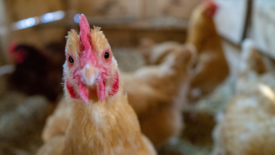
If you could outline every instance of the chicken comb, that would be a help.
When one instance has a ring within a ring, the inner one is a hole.
[[[92,53],[91,38],[90,27],[88,22],[85,16],[86,15],[81,14],[80,18],[79,16],[80,34],[80,41],[82,44],[82,49],[83,51],[81,55],[80,61],[82,64],[83,65],[88,61],[90,61],[94,66],[96,63],[96,57],[94,53],[93,51]],[[86,103],[88,103],[88,98],[89,96],[88,89],[83,86],[82,82],[80,82],[79,83],[79,94],[82,100]],[[78,80],[80,81],[80,79]]]
[[[80,36],[81,42],[83,46],[84,50],[81,57],[81,62],[87,62],[85,61],[90,60],[94,66],[96,63],[96,57],[93,51],[92,52],[91,39],[90,26],[85,16],[86,15],[81,14],[81,16],[79,18],[80,32]]]
[[[21,49],[18,49],[18,44],[15,42],[11,42],[8,47],[8,54],[15,62],[20,64],[20,63],[24,62],[27,56],[27,52]]]
[[[211,18],[213,18],[213,17],[216,13],[218,9],[218,5],[212,0],[205,0],[203,3],[203,4],[206,8],[205,13],[205,15]]]

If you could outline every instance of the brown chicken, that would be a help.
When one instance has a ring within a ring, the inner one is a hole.
[[[149,65],[158,65],[162,63],[165,59],[168,54],[173,51],[177,48],[178,48],[183,45],[179,43],[174,41],[169,41],[157,44],[152,40],[148,38],[144,38],[142,39],[141,40],[141,49],[140,51],[144,58],[148,66]]]
[[[183,126],[181,115],[181,105],[177,104],[177,99],[182,98],[181,89],[184,89],[185,80],[187,80],[188,74],[193,57],[194,49],[192,45],[180,45],[168,53],[161,64],[157,65],[143,67],[132,73],[124,73],[120,75],[125,86],[124,88],[128,95],[129,102],[137,114],[139,119],[142,131],[154,144],[157,148],[166,142],[172,137],[178,136]]]
[[[229,73],[229,67],[222,48],[220,36],[218,35],[213,19],[213,18],[218,8],[218,6],[213,2],[209,0],[204,2],[196,8],[192,14],[188,29],[187,43],[191,43],[196,47],[198,54],[197,62],[194,67],[190,83],[190,89],[187,98],[188,102],[192,103],[211,93],[215,88],[225,80]]]
[[[121,73],[121,80],[124,84],[124,89],[128,96],[129,103],[133,108],[138,116],[142,131],[153,143],[157,147],[161,146],[171,138],[178,135],[183,127],[180,105],[177,105],[177,101],[183,96],[180,92],[181,86],[184,87],[184,83],[186,79],[191,62],[193,57],[194,49],[192,45],[181,45],[172,51],[168,56],[163,59],[163,63],[159,65],[143,67],[132,73]],[[55,111],[53,115],[48,118],[47,122],[42,135],[44,141],[48,141],[52,137],[56,135],[64,134],[68,124],[71,112],[71,105],[64,102],[61,102]]]
[[[243,45],[239,75],[236,85],[236,91],[237,95],[228,104],[224,114],[220,113],[218,116],[218,121],[213,133],[214,145],[213,155],[275,155],[274,145],[275,141],[275,94],[274,92],[275,88],[274,75],[269,73],[261,74],[265,67],[260,56],[251,42],[246,40]],[[252,62],[261,62],[258,67]]]
[[[69,125],[70,120],[72,113],[72,106],[70,102],[69,103],[65,97],[64,96],[58,104],[53,114],[47,118],[46,126],[44,128],[42,134],[42,138],[44,142],[46,142],[55,136],[64,136],[65,134],[65,132]]]
[[[23,93],[29,95],[43,95],[52,102],[56,101],[56,100],[62,91],[62,85],[61,87],[62,77],[62,65],[65,61],[64,52],[63,54],[65,43],[61,42],[59,43],[51,43],[47,44],[45,48],[39,49],[29,45],[19,44],[11,44],[9,51],[9,55],[11,59],[15,61],[15,68],[14,72],[9,75],[9,79],[10,87]]]
[[[137,117],[132,108],[128,103],[127,96],[123,91],[123,87],[120,81],[120,76],[116,61],[113,55],[109,44],[103,33],[99,28],[95,27],[91,30],[85,16],[81,14],[80,19],[80,36],[73,30],[69,32],[66,48],[66,56],[67,60],[64,65],[64,87],[66,100],[72,104],[72,112],[69,126],[65,136],[56,136],[52,138],[38,151],[38,155],[49,154],[59,155],[57,154],[69,155],[73,154],[77,155],[81,154],[85,155],[114,154],[126,155],[133,154],[142,154],[147,155],[156,154],[153,146],[147,138],[141,134],[140,128]]]

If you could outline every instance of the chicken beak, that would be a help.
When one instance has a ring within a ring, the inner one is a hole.
[[[81,71],[82,82],[88,86],[93,86],[96,82],[96,80],[99,76],[99,72],[98,68],[94,67],[91,63],[87,63]]]
[[[84,68],[79,71],[78,74],[80,76],[79,89],[79,94],[81,99],[86,103],[88,103],[89,97],[89,87],[92,87],[96,85],[96,81],[99,81],[96,79],[99,79],[99,69],[95,67],[90,63],[87,63],[84,67]]]

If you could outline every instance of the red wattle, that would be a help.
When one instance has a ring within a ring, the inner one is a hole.
[[[112,96],[116,94],[118,92],[119,88],[119,76],[117,71],[116,74],[116,75],[113,81],[112,88],[109,92],[109,95]]]
[[[72,98],[78,98],[78,96],[74,89],[69,83],[70,82],[66,81],[66,86],[69,93]]]
[[[87,104],[88,103],[89,95],[88,90],[82,82],[79,82],[79,93],[80,97],[84,102],[85,103]]]
[[[104,102],[105,100],[105,88],[106,90],[105,85],[103,79],[102,78],[98,80],[98,85],[97,89],[98,87],[97,93],[98,97],[99,97],[101,102]]]

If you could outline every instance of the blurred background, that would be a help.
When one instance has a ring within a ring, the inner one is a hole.
[[[249,155],[275,155],[275,98],[274,94],[275,86],[274,79],[275,37],[275,0],[216,0],[210,1],[200,0],[57,0],[0,0],[0,155],[33,155],[45,141],[42,132],[48,117],[55,114],[56,107],[61,103],[63,95],[62,72],[62,66],[65,61],[65,49],[66,41],[65,37],[70,29],[75,29],[79,32],[78,18],[83,12],[91,25],[100,26],[111,46],[121,72],[127,74],[132,74],[141,69],[152,66],[167,66],[169,70],[174,70],[174,77],[169,76],[168,71],[163,71],[166,79],[155,85],[148,85],[168,96],[169,107],[161,105],[161,100],[150,118],[143,113],[153,113],[149,111],[138,113],[134,107],[141,123],[142,130],[154,144],[160,155]],[[150,136],[155,124],[163,135],[160,127],[166,128],[171,125],[171,132],[165,136]],[[185,48],[181,51],[186,52],[188,46],[191,54],[190,60],[186,58],[178,59],[169,57],[178,52],[179,48]],[[160,85],[164,85],[167,81],[178,81],[167,83],[173,87],[173,92],[166,93]],[[130,96],[130,104],[136,102]],[[167,124],[160,125],[163,120],[167,120]],[[169,65],[172,58],[172,63],[180,66]],[[130,84],[126,90],[131,90]],[[173,114],[178,113],[180,118]],[[165,110],[169,109],[169,115]],[[160,108],[161,114],[157,113]]]

